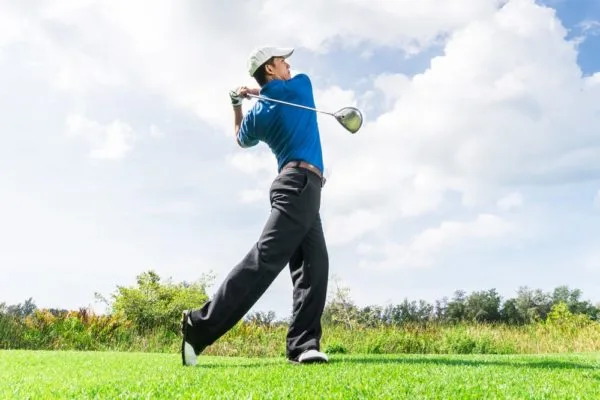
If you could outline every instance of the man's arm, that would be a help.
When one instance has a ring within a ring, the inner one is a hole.
[[[241,87],[234,91],[230,92],[234,114],[234,137],[237,144],[241,147],[251,147],[259,142],[255,139],[250,138],[247,136],[252,136],[248,130],[249,126],[244,126],[244,116],[242,112],[242,102],[244,98],[248,98],[247,94],[259,95],[261,89],[252,89],[245,87]],[[245,128],[242,132],[241,136],[239,131]]]
[[[235,105],[233,106],[234,116],[234,134],[235,140],[238,145],[240,145],[238,138],[238,134],[243,120],[243,116],[242,109],[241,105]]]

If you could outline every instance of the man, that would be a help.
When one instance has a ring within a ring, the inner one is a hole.
[[[244,117],[241,108],[242,101],[249,94],[260,94],[265,97],[315,107],[311,82],[307,75],[301,74],[291,77],[287,59],[294,50],[264,46],[254,51],[248,60],[248,73],[256,79],[261,89],[240,88],[230,93],[234,114],[234,130],[236,143],[243,148],[253,147],[261,141],[269,146],[277,160],[278,174],[270,188],[271,213],[258,240],[225,279],[211,300],[198,310],[184,311],[182,321],[182,360],[184,365],[195,365],[199,354],[242,319],[288,263],[293,284],[293,313],[286,340],[286,354],[289,361],[300,363],[328,361],[328,357],[319,350],[322,332],[321,319],[326,299],[329,263],[320,214],[321,190],[324,183],[321,141],[315,112],[260,99]]]

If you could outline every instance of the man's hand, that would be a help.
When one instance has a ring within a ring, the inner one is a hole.
[[[229,95],[233,106],[236,107],[241,107],[243,101],[244,95],[243,97],[240,93],[240,88],[237,89],[229,91]]]
[[[249,99],[248,94],[258,95],[260,90],[255,88],[252,89],[245,86],[242,86],[230,91],[229,93],[233,107],[237,107],[241,106],[244,98]]]

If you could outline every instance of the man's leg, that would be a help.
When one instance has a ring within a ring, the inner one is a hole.
[[[293,360],[304,351],[310,349],[320,350],[320,341],[322,333],[321,324],[321,317],[325,306],[328,283],[329,259],[320,216],[319,214],[304,240],[290,260],[290,271],[294,287],[293,298],[293,314],[287,336],[287,357]]]
[[[315,199],[320,199],[320,190],[308,171],[288,170],[276,178],[271,188],[271,214],[266,223],[260,238],[239,264],[231,271],[212,298],[201,308],[191,312],[190,317],[192,323],[191,327],[187,327],[187,338],[197,352],[200,352],[219,338],[235,325],[249,310],[266,290],[289,261],[294,251],[301,243],[318,211],[318,204],[315,204]]]

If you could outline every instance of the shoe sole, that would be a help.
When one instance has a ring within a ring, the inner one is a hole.
[[[325,360],[320,358],[315,358],[313,359],[307,359],[303,361],[302,362],[297,360],[287,359],[288,362],[295,365],[312,364],[327,364],[329,360]]]

